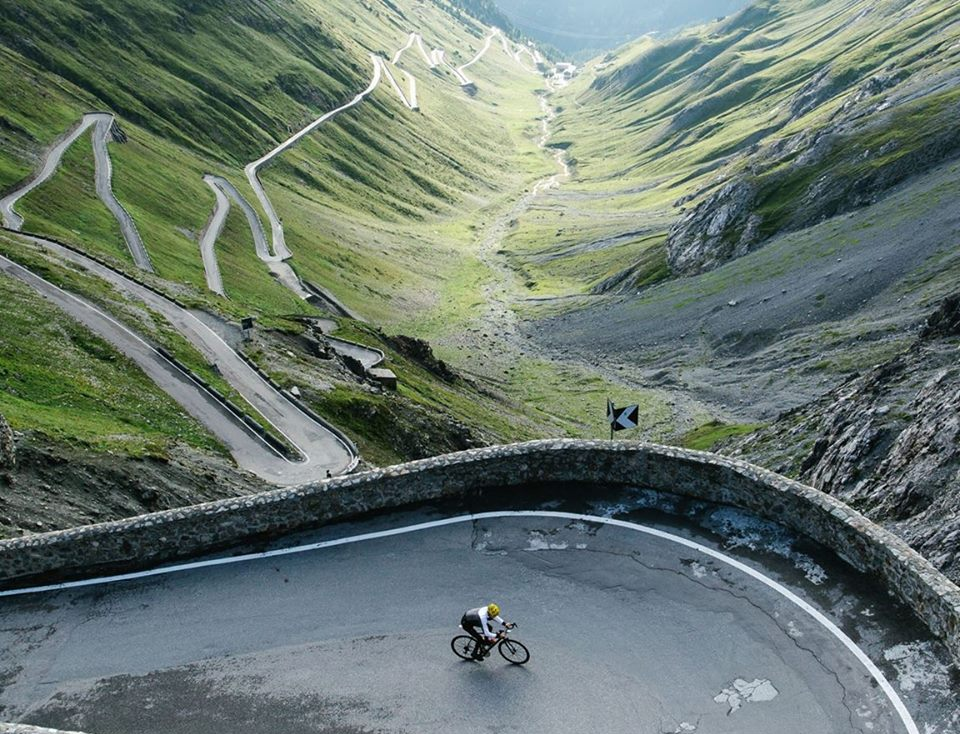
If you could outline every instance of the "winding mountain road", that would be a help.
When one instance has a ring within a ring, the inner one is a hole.
[[[273,484],[290,485],[316,480],[326,473],[350,471],[359,461],[354,447],[341,433],[306,413],[287,396],[275,389],[204,323],[178,304],[116,271],[70,249],[40,237],[27,237],[54,260],[76,264],[163,315],[184,336],[255,410],[300,453],[304,461],[290,462],[252,431],[216,397],[128,327],[124,326],[85,300],[64,291],[4,257],[0,262],[0,269],[26,283],[135,361],[152,379],[223,442],[240,465]],[[320,288],[303,283],[286,261],[293,256],[286,244],[282,224],[258,176],[262,168],[333,117],[359,104],[377,88],[384,76],[407,108],[418,109],[416,79],[410,74],[409,96],[404,93],[385,59],[372,53],[373,72],[369,86],[346,104],[323,115],[243,169],[271,225],[272,249],[256,211],[227,179],[209,174],[203,178],[215,195],[215,206],[198,240],[208,289],[226,295],[214,247],[228,217],[231,200],[242,208],[250,227],[257,255],[286,287],[304,299],[320,298],[349,313],[337,300]],[[0,214],[5,227],[19,232],[24,220],[13,208],[18,201],[52,177],[70,146],[91,127],[98,195],[117,220],[134,261],[139,268],[152,272],[153,266],[133,220],[112,192],[112,166],[107,146],[116,122],[112,113],[88,113],[46,152],[39,170],[0,201]],[[445,64],[463,84],[472,84],[463,71],[484,57],[500,32],[494,28],[476,57],[456,70],[446,62],[443,50],[426,51],[420,34],[411,33],[405,46],[394,54],[394,64],[415,44],[430,69]],[[369,369],[383,361],[383,352],[332,338],[333,349],[357,359]]]
[[[108,342],[137,364],[149,378],[219,439],[228,449],[240,466],[269,480],[278,473],[270,470],[269,476],[264,476],[263,467],[272,465],[283,466],[287,463],[274,448],[224,406],[215,396],[175,365],[166,357],[127,326],[119,322],[86,300],[65,291],[0,254],[0,271],[28,285],[50,302]]]
[[[405,106],[412,110],[419,110],[416,78],[409,73],[409,93],[405,94],[389,66],[398,64],[404,53],[415,45],[430,69],[443,64],[453,72],[463,87],[473,83],[462,71],[482,59],[489,50],[494,39],[500,36],[505,53],[527,70],[519,60],[519,52],[511,54],[506,39],[498,29],[493,29],[475,57],[458,69],[445,62],[444,52],[438,48],[427,53],[421,34],[411,31],[404,46],[397,50],[390,61],[376,54],[369,55],[374,66],[369,86],[346,104],[321,116],[280,144],[264,156],[246,166],[245,174],[270,221],[273,247],[271,255],[259,218],[251,206],[235,187],[223,178],[209,175],[203,178],[215,192],[216,200],[214,211],[201,237],[200,247],[208,285],[213,291],[224,295],[224,290],[213,246],[223,226],[229,206],[227,196],[244,209],[254,237],[258,257],[267,263],[278,280],[303,299],[318,298],[332,304],[339,313],[352,315],[351,311],[328,292],[316,286],[303,283],[285,261],[293,256],[286,243],[282,223],[259,178],[259,171],[271,161],[337,115],[357,105],[369,96],[385,78]],[[359,359],[368,367],[382,360],[382,354],[368,349]],[[337,352],[357,357],[355,349],[345,349],[334,341],[333,346]]]
[[[261,259],[270,262],[285,261],[293,256],[286,242],[282,222],[263,186],[259,176],[261,169],[323,124],[343,112],[358,105],[374,92],[385,77],[405,106],[412,110],[419,110],[417,94],[416,79],[410,74],[409,94],[404,93],[388,65],[388,61],[376,54],[371,53],[370,58],[373,65],[372,77],[369,85],[349,102],[321,116],[261,157],[247,165],[244,170],[247,179],[261,204],[270,224],[272,243],[272,256],[260,255]],[[392,62],[395,66],[406,51],[416,45],[424,60],[431,69],[441,64],[446,66],[454,73],[462,87],[474,84],[463,71],[481,60],[489,50],[494,39],[498,37],[505,41],[503,34],[497,29],[492,29],[481,49],[474,58],[459,68],[455,68],[447,62],[443,51],[436,49],[427,54],[421,35],[415,32],[411,32],[405,45],[395,52]],[[281,280],[301,296],[306,298],[303,285],[292,271],[281,275],[277,272],[284,268],[272,268]],[[510,55],[508,47],[504,44],[504,50],[525,69],[529,71],[519,60],[519,53]],[[235,189],[231,196],[239,202],[242,198]],[[215,279],[212,275],[208,275],[208,282]],[[212,254],[212,243],[208,248]]]
[[[156,350],[137,345],[142,339],[131,330],[102,313],[95,319],[89,316],[89,303],[83,309],[75,304],[82,300],[70,295],[55,295],[43,279],[22,277],[24,269],[8,261],[3,269],[26,282],[133,359],[166,391],[227,445],[238,464],[273,484],[296,485],[323,478],[328,470],[334,474],[353,470],[358,460],[356,450],[341,434],[303,411],[297,403],[271,385],[215,332],[188,310],[141,284],[77,252],[51,241],[29,236],[29,240],[56,260],[78,265],[166,318],[252,407],[302,455],[303,461],[289,461],[263,442],[244,437],[234,424],[240,422],[223,405],[211,412],[211,399],[177,385],[162,375],[173,367],[158,365]],[[117,337],[118,329],[127,332]]]
[[[282,223],[276,212],[259,179],[259,173],[262,167],[287,150],[328,120],[357,105],[376,89],[380,82],[383,68],[378,55],[369,54],[374,68],[372,80],[366,89],[358,94],[349,102],[321,116],[256,161],[247,165],[244,170],[246,176],[265,212],[270,223],[274,255],[284,260],[290,258],[292,254],[286,245]]]
[[[376,59],[381,68],[382,75],[387,79],[394,91],[406,107],[412,110],[418,109],[416,102],[416,83],[414,77],[410,75],[410,95],[408,96],[401,88],[396,78],[390,69],[388,64],[383,58],[378,56]]]
[[[454,70],[454,72],[461,81],[461,85],[466,86],[474,83],[465,74],[465,70],[480,61],[486,54],[489,50],[493,41],[501,33],[497,30],[493,30],[486,38],[481,49],[474,58]]]
[[[207,224],[199,236],[199,245],[208,289],[222,296],[226,296],[218,263],[214,249],[215,242],[219,237],[225,224],[230,208],[230,203],[223,191],[214,181],[212,176],[206,174],[203,179],[213,191],[216,199],[214,209]]]
[[[247,165],[244,170],[246,176],[265,212],[270,225],[272,238],[272,249],[275,256],[283,260],[293,257],[286,243],[282,223],[259,178],[260,170],[278,156],[292,147],[327,121],[364,101],[379,85],[383,77],[387,76],[389,82],[405,105],[411,109],[415,108],[416,93],[413,85],[410,97],[404,94],[383,58],[371,52],[370,57],[373,67],[373,74],[369,85],[349,102],[321,116],[261,157]],[[481,60],[489,50],[494,39],[500,34],[495,28],[486,39],[482,48],[475,57],[459,68],[455,68],[443,61],[453,72],[463,86],[473,84],[466,76],[464,70]],[[407,45],[396,52],[394,59],[399,60],[403,52],[415,44],[420,48],[426,62],[432,69],[431,59],[432,55],[428,55],[418,34],[412,33],[408,38]]]
[[[83,116],[79,122],[52,145],[42,159],[40,169],[9,194],[0,199],[0,215],[4,227],[16,231],[21,231],[24,222],[23,218],[13,208],[19,200],[49,180],[57,170],[64,154],[80,136],[96,122],[96,115],[88,114]]]
[[[112,184],[112,163],[107,147],[108,140],[111,136],[114,123],[114,115],[100,114],[97,118],[93,134],[93,146],[96,168],[95,182],[98,195],[114,216],[120,226],[124,239],[136,265],[144,271],[155,272],[141,237],[132,218],[113,193]]]
[[[6,597],[0,612],[0,707],[17,721],[109,734],[258,734],[264,732],[452,732],[744,734],[912,734],[950,731],[956,707],[936,642],[833,555],[796,556],[802,540],[727,508],[706,508],[668,518],[651,514],[606,516],[575,507],[590,501],[568,498],[575,510],[486,511],[479,515],[418,510],[334,526],[262,553],[210,559],[110,583]],[[464,584],[480,585],[479,598],[497,598],[533,655],[525,668],[510,666],[495,653],[482,663],[456,659],[448,645],[465,605],[480,603],[464,593]],[[602,502],[621,508],[632,500],[611,490]],[[810,563],[823,575],[815,584],[808,575]],[[597,496],[598,488],[580,487],[577,495]]]
[[[221,295],[225,295],[214,248],[217,239],[228,214],[231,200],[241,208],[247,220],[254,242],[256,256],[266,264],[278,281],[303,300],[310,300],[314,295],[303,283],[289,264],[271,253],[262,224],[256,211],[239,191],[226,178],[208,174],[203,179],[214,191],[217,196],[214,212],[200,238],[200,245],[208,287],[211,282],[218,284],[221,290],[210,288]],[[217,229],[217,233],[213,235],[213,229]]]
[[[19,200],[50,179],[59,167],[64,154],[88,128],[93,128],[92,137],[95,162],[95,185],[98,196],[118,221],[125,242],[136,265],[145,271],[154,272],[153,266],[133,219],[116,198],[112,189],[112,164],[106,144],[112,135],[115,118],[111,113],[95,112],[85,114],[78,124],[45,153],[39,170],[22,184],[0,200],[0,213],[5,227],[19,232],[23,225],[23,218],[12,208]]]
[[[428,53],[424,45],[422,36],[416,32],[411,32],[407,44],[396,52],[392,60],[393,65],[398,64],[403,54],[414,45],[416,45],[424,61],[430,69],[435,68],[440,62],[437,55],[442,52],[438,49],[433,49]]]

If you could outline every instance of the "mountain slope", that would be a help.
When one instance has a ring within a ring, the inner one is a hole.
[[[157,274],[139,273],[94,185],[93,145],[87,132],[66,151],[58,171],[16,203],[26,230],[55,237],[101,258],[198,310],[228,338],[239,344],[238,317],[256,315],[259,335],[247,354],[284,385],[301,387],[312,407],[345,425],[370,461],[388,463],[497,440],[538,436],[544,431],[507,396],[450,373],[437,374],[385,342],[383,333],[341,320],[339,333],[383,348],[402,382],[396,395],[352,372],[317,332],[321,310],[286,287],[256,255],[249,218],[234,206],[215,245],[226,298],[208,290],[198,242],[216,203],[203,174],[216,173],[253,205],[261,225],[267,222],[242,167],[367,87],[379,68],[384,81],[362,104],[323,125],[259,174],[278,214],[298,273],[368,317],[388,325],[415,319],[441,298],[449,279],[465,259],[481,209],[508,198],[550,166],[535,145],[538,76],[515,59],[507,39],[493,43],[487,28],[448,4],[330,2],[37,3],[25,0],[0,7],[0,197],[34,173],[44,153],[90,110],[108,110],[115,118],[108,137],[113,190],[141,234]],[[16,361],[36,352],[71,368],[71,375],[98,374],[123,358],[108,346],[75,354],[44,331],[17,330],[21,344],[5,344],[0,409],[16,430],[18,448],[30,457],[32,444],[66,456],[79,468],[112,451],[119,462],[167,460],[191,450],[190,465],[198,476],[223,461],[215,441],[156,389],[141,385],[141,401],[125,379],[113,379],[126,402],[80,400],[82,419],[56,418],[58,402],[73,394],[88,398],[92,389],[83,379],[65,379],[52,368],[26,376]],[[161,319],[74,265],[67,265],[25,238],[6,232],[0,236],[0,251],[57,284],[81,294],[155,344],[165,347],[225,393],[230,386]],[[4,291],[3,306],[43,314],[44,303],[36,294]],[[26,463],[3,478],[26,488],[44,479]],[[84,519],[113,517],[116,507],[92,494]],[[149,402],[168,409],[141,421],[138,411]],[[400,93],[415,92],[416,106],[386,82],[388,65]],[[224,492],[235,492],[244,482],[223,481]],[[423,55],[409,34],[422,33]]]
[[[956,335],[927,333],[921,325],[960,282],[960,139],[955,121],[960,110],[960,8],[942,0],[859,2],[758,2],[730,19],[665,40],[642,39],[598,60],[556,98],[561,109],[554,144],[565,151],[576,171],[572,181],[540,198],[537,207],[516,223],[504,253],[527,286],[527,333],[547,349],[589,360],[600,370],[700,397],[714,419],[682,440],[708,449],[725,436],[746,434],[724,449],[834,492],[897,532],[956,579],[956,520],[960,499],[955,446]]]
[[[851,379],[817,401],[783,414],[770,426],[741,441],[724,446],[723,451],[765,464],[840,498],[900,534],[955,581],[960,579],[960,436],[960,372],[956,369],[960,337],[960,294],[945,299],[920,328],[912,345],[896,356]]]
[[[5,136],[0,154],[0,189],[11,186],[33,169],[31,158],[90,108],[105,107],[116,112],[129,143],[114,148],[116,190],[141,229],[161,275],[203,289],[204,280],[191,238],[202,228],[214,201],[200,175],[208,170],[224,176],[248,194],[238,170],[298,128],[365,88],[372,73],[371,51],[392,57],[412,28],[420,28],[428,42],[447,47],[450,64],[460,64],[477,54],[485,29],[468,19],[459,22],[439,9],[393,6],[367,10],[348,1],[336,3],[294,3],[282,10],[261,3],[159,4],[102,3],[89,5],[13,3],[1,10],[4,59]],[[370,244],[432,237],[428,220],[458,215],[465,197],[489,198],[528,175],[515,157],[524,145],[520,126],[506,130],[493,104],[514,100],[518,121],[537,115],[532,80],[495,45],[490,55],[495,73],[480,72],[484,101],[465,99],[448,66],[431,70],[407,56],[420,81],[421,115],[409,112],[385,90],[377,90],[362,114],[343,115],[268,172],[283,190],[307,188],[315,203],[299,199],[285,228],[290,246],[299,249],[299,264],[322,283],[338,272],[333,284],[342,299],[367,302],[367,313],[383,310],[389,299],[430,289],[413,268],[401,268],[386,282],[410,279],[410,287],[371,290],[367,284],[374,269]],[[65,236],[70,212],[40,213],[26,227]],[[74,38],[74,24],[104,30]],[[356,253],[340,268],[329,267],[345,251]],[[328,212],[319,240],[316,218]],[[411,257],[391,257],[393,268]],[[35,105],[38,94],[50,101]]]
[[[567,297],[538,310],[547,314],[602,303],[584,296],[614,293],[631,294],[671,277],[701,273],[756,250],[784,235],[865,207],[960,155],[955,118],[960,102],[960,13],[954,4],[938,0],[923,2],[759,2],[723,22],[683,33],[663,43],[645,38],[598,61],[556,97],[561,110],[551,144],[565,150],[575,170],[574,180],[540,199],[539,206],[517,222],[504,250],[535,298]],[[611,340],[627,348],[628,330]],[[949,238],[949,216],[944,230],[935,236]]]
[[[591,191],[620,181],[649,188],[644,196],[628,195],[617,205],[649,210],[679,200],[680,211],[670,210],[665,245],[672,273],[696,273],[754,249],[778,233],[801,228],[872,202],[893,186],[960,153],[960,140],[952,123],[960,103],[960,10],[948,2],[847,2],[813,3],[798,1],[759,2],[725,22],[660,43],[648,40],[619,51],[613,60],[602,63],[585,90],[582,85],[565,97],[573,106],[560,119],[566,129],[557,140],[579,141],[570,150],[579,163],[580,179]],[[601,142],[616,137],[616,155]]]
[[[498,0],[498,4],[517,25],[535,38],[570,53],[580,53],[592,49],[607,49],[621,44],[647,33],[668,31],[697,22],[709,20],[734,12],[747,3],[743,0],[682,0],[670,2],[659,0],[639,4],[630,0],[595,0],[589,3],[562,3],[545,0]]]

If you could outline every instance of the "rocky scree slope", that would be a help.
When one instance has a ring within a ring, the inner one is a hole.
[[[945,300],[919,330],[915,343],[905,352],[852,378],[817,401],[785,413],[770,426],[721,448],[722,452],[765,465],[839,497],[905,539],[955,581],[960,581],[960,342],[960,293]]]

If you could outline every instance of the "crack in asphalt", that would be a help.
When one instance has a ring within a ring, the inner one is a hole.
[[[756,610],[769,618],[794,645],[797,649],[809,654],[824,671],[835,680],[841,691],[841,704],[847,711],[851,729],[866,734],[864,729],[855,718],[855,713],[848,700],[849,696],[849,690],[835,670],[826,664],[819,654],[811,648],[800,644],[799,639],[793,635],[784,627],[773,613],[765,609],[745,594],[737,594],[731,587],[715,587],[707,585],[697,578],[689,575],[680,570],[663,568],[650,564],[646,564],[634,556],[632,560],[648,570],[671,572],[684,578],[708,590],[721,591],[735,598],[746,602]],[[720,578],[730,584],[721,574]]]

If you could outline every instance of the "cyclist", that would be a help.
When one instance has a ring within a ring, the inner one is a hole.
[[[478,642],[474,655],[474,659],[481,660],[490,652],[484,646],[496,641],[497,635],[492,632],[490,625],[491,621],[498,623],[505,629],[511,629],[514,625],[503,620],[500,616],[500,607],[495,603],[489,603],[488,605],[469,610],[463,614],[460,624],[461,628]]]

